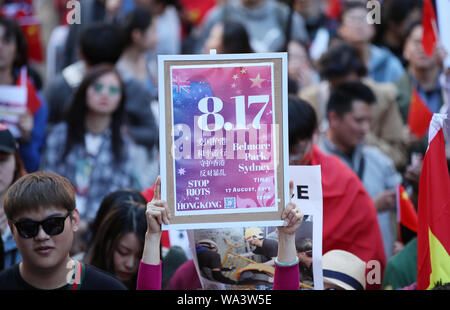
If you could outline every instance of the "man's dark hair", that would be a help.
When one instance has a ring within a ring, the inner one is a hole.
[[[152,24],[152,17],[150,13],[146,10],[141,8],[137,8],[132,11],[128,13],[120,24],[121,36],[123,48],[126,48],[132,44],[133,42],[132,34],[134,30],[138,30],[144,33],[148,27]]]
[[[91,66],[104,63],[115,64],[122,54],[122,46],[120,36],[118,35],[119,31],[119,27],[117,25],[106,23],[94,23],[86,27],[82,32],[80,38],[80,49],[85,61]]]
[[[320,59],[318,64],[319,68],[319,72],[322,79],[330,80],[332,79],[344,77],[352,73],[356,73],[360,77],[367,76],[367,68],[361,58],[359,53],[355,47],[344,41],[339,41],[332,45],[329,49]]]
[[[75,194],[73,186],[68,179],[57,174],[49,172],[37,172],[25,175],[15,182],[7,191],[4,202],[4,210],[7,218],[12,219],[21,213],[37,210],[41,208],[58,207],[65,209],[69,212],[75,210]]]
[[[360,100],[368,104],[374,104],[376,99],[374,94],[371,89],[367,86],[360,82],[355,82],[344,82],[337,85],[332,91],[329,98],[327,108],[327,116],[330,111],[334,111],[341,117],[352,110],[352,105],[355,100]]]
[[[233,53],[252,53],[253,51],[250,45],[250,41],[248,33],[244,25],[238,22],[227,21],[223,23],[223,33],[222,40],[223,52],[228,54]]]
[[[288,94],[291,95],[296,95],[298,94],[299,88],[297,82],[297,81],[292,78],[288,76]]]
[[[289,144],[292,145],[296,144],[299,140],[312,139],[314,132],[317,127],[317,119],[316,114],[314,110],[310,104],[294,95],[288,95],[288,113],[289,135]]]
[[[421,10],[422,4],[422,0],[385,0],[381,2],[381,10],[380,15],[381,19],[380,23],[375,25],[376,29],[376,35],[372,42],[376,45],[383,45],[384,39],[385,34],[389,31],[394,27],[402,27],[402,24],[411,22],[411,12],[417,9]],[[403,46],[405,37],[403,36],[400,42]]]
[[[408,25],[405,31],[405,45],[408,40],[410,36],[417,26],[418,27],[422,27],[422,21],[420,20],[414,20]]]

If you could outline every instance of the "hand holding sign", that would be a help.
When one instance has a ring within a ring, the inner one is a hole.
[[[168,224],[171,217],[168,206],[166,201],[161,201],[161,177],[158,176],[155,187],[154,196],[151,202],[147,204],[146,216],[147,220],[147,231],[145,237],[145,241],[142,259],[145,264],[158,265],[160,262],[160,250],[161,228],[161,223]]]
[[[295,243],[295,233],[300,226],[302,222],[303,218],[303,214],[297,206],[291,199],[284,210],[281,217],[285,221],[285,225],[281,227],[278,227],[279,238],[278,251],[278,255],[277,260],[281,263],[290,264],[297,260],[297,255]],[[294,182],[291,180],[289,184],[290,197],[293,197],[294,189]]]
[[[27,111],[19,115],[18,121],[17,125],[20,131],[22,141],[27,142],[29,142],[31,138],[31,134],[34,126],[34,120],[33,115],[32,115]]]
[[[161,224],[163,223],[167,225],[171,222],[169,221],[172,215],[170,215],[168,206],[166,201],[161,201],[161,178],[162,177],[158,176],[156,183],[153,200],[147,204],[147,209],[146,213],[147,221],[147,234],[161,234]]]
[[[293,235],[301,225],[303,218],[303,213],[291,199],[285,208],[282,214],[281,219],[285,221],[284,226],[278,227],[279,233],[289,235]],[[294,191],[294,184],[292,180],[289,183],[290,197],[293,197]]]

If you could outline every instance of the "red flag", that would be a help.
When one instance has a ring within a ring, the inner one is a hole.
[[[27,44],[28,45],[29,59],[33,60],[40,63],[44,60],[43,48],[40,35],[41,31],[40,24],[35,23],[37,24],[22,25],[22,30],[26,38]]]
[[[32,115],[33,115],[38,111],[41,106],[41,102],[38,96],[36,89],[33,84],[32,82],[27,75],[27,73],[26,68],[21,68],[20,76],[19,77],[16,82],[16,86],[26,85],[27,89],[27,108]]]
[[[424,0],[423,5],[422,18],[423,34],[422,41],[422,45],[426,54],[430,57],[432,56],[437,39],[437,21],[433,5],[431,0]]]
[[[418,226],[417,279],[418,289],[431,289],[439,280],[443,283],[450,282],[450,181],[445,152],[445,144],[443,132],[443,123],[446,116],[442,114],[434,114],[430,124],[428,149],[425,155],[419,185],[419,198],[418,209],[419,213],[418,217],[419,221]]]
[[[411,101],[409,109],[408,120],[408,126],[411,132],[415,135],[420,139],[423,138],[427,131],[433,114],[426,104],[424,103],[416,89],[414,87],[411,97]]]
[[[402,243],[406,243],[403,237],[407,237],[401,234],[402,230],[402,226],[406,227],[409,230],[417,233],[417,229],[418,223],[417,213],[414,206],[409,197],[404,187],[400,184],[398,184],[397,189],[397,219],[399,227],[399,239]]]
[[[204,0],[200,1],[196,0],[180,0],[179,2],[182,8],[184,19],[187,19],[187,23],[185,20],[183,23],[182,36],[185,37],[188,33],[189,24],[194,24],[192,25],[197,26],[201,24],[210,10],[216,5],[216,0]]]
[[[180,3],[190,22],[191,22],[195,25],[199,25],[207,14],[216,4],[216,0],[205,0],[201,1],[193,0],[180,0]]]
[[[340,0],[330,0],[328,1],[327,16],[331,19],[339,19],[342,9],[342,4]]]

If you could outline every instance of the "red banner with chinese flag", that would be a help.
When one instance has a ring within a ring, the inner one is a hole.
[[[418,223],[418,243],[417,262],[418,274],[417,281],[418,289],[431,289],[440,281],[443,283],[450,283],[450,180],[445,151],[445,144],[443,130],[443,123],[446,118],[444,114],[434,114],[430,124],[428,149],[425,155],[419,184]]]

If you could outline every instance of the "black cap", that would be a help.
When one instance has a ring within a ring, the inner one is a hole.
[[[12,154],[15,153],[16,149],[16,145],[14,137],[5,125],[0,123],[0,151]]]

